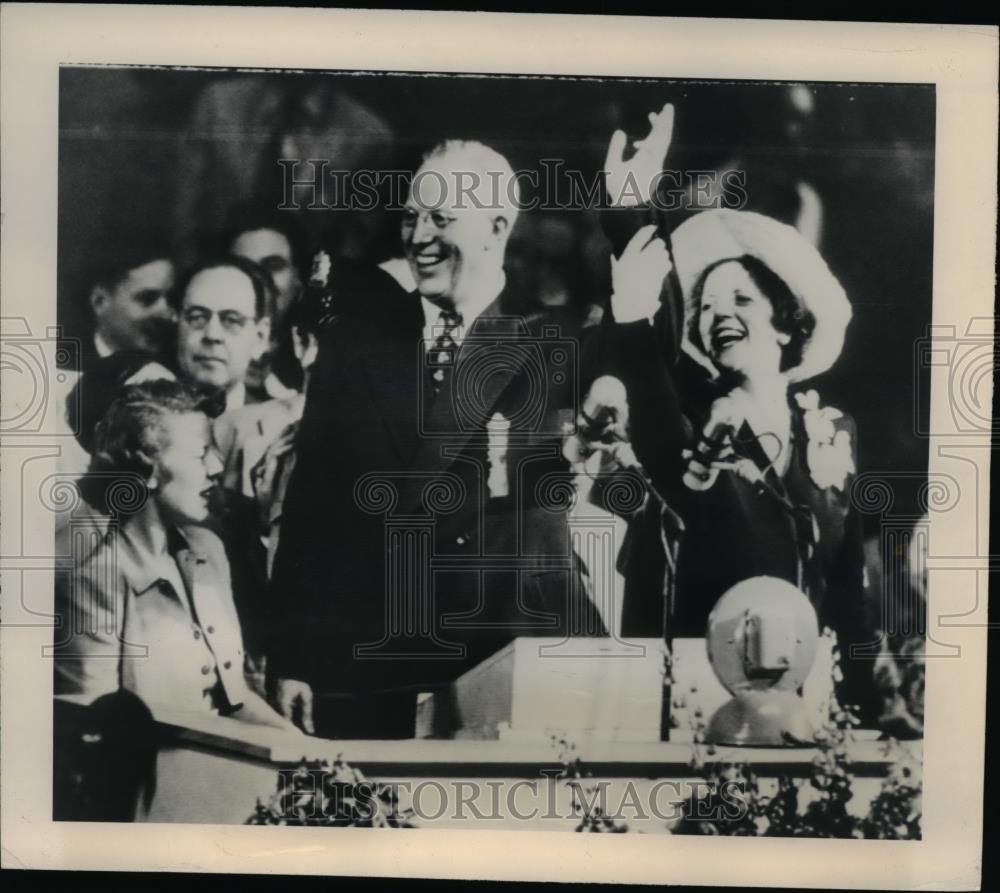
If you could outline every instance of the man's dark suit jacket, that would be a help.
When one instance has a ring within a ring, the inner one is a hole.
[[[561,455],[560,421],[575,418],[578,343],[547,314],[529,313],[510,285],[466,333],[443,391],[432,398],[423,342],[424,315],[420,298],[377,274],[355,283],[355,296],[341,301],[326,326],[308,391],[298,442],[298,459],[288,489],[270,596],[273,615],[269,670],[272,677],[306,680],[318,695],[421,689],[456,677],[519,635],[603,634],[604,627],[585,592],[569,539],[564,501],[569,470]],[[490,497],[485,423],[497,411],[511,421],[507,461],[508,496]]]

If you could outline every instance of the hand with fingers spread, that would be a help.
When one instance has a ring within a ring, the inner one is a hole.
[[[663,281],[672,268],[670,255],[663,240],[656,235],[656,225],[650,224],[639,229],[629,242],[620,259],[611,258],[612,286],[611,305],[615,321],[619,323],[628,323],[643,319],[652,319],[660,305],[660,297]]]
[[[663,169],[673,134],[674,118],[674,106],[670,103],[665,103],[661,110],[649,114],[650,131],[646,137],[634,143],[634,153],[628,160],[624,159],[628,136],[621,130],[616,130],[611,137],[604,166],[606,187],[610,203],[614,207],[633,207],[648,203],[652,194],[653,187]]]

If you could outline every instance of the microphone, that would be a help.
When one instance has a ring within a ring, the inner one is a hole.
[[[596,379],[585,397],[578,414],[575,434],[567,437],[564,442],[563,455],[572,464],[583,463],[593,455],[596,449],[592,444],[599,443],[609,445],[626,440],[628,414],[627,393],[624,385],[617,377],[606,375]]]
[[[634,452],[627,435],[629,415],[626,387],[618,377],[610,375],[603,375],[594,380],[580,409],[577,434],[566,443],[564,454],[571,463],[586,461],[596,450],[593,444],[599,443],[610,447],[609,453],[623,469],[638,471],[645,480],[646,475]]]
[[[623,439],[628,421],[628,405],[626,388],[619,378],[609,375],[602,375],[594,381],[583,403],[580,413],[584,423],[578,434],[582,440],[592,442],[598,441],[609,444],[617,440]]]
[[[719,469],[710,467],[712,463],[731,447],[733,438],[743,419],[743,414],[739,410],[736,399],[731,394],[714,400],[708,421],[696,446],[688,467],[683,476],[683,482],[690,490],[703,491],[712,488],[718,476]],[[707,470],[703,472],[695,471],[690,465],[695,463],[702,465]]]

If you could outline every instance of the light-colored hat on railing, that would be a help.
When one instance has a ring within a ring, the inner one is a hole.
[[[682,348],[715,376],[718,372],[707,353],[691,338],[692,328],[697,326],[698,309],[693,302],[695,288],[706,270],[720,262],[748,255],[757,259],[783,280],[797,301],[815,317],[815,329],[803,346],[801,362],[784,373],[790,382],[804,381],[829,369],[840,355],[852,310],[844,290],[815,247],[794,228],[758,213],[730,210],[707,210],[689,218],[671,234],[673,260],[684,297],[684,326]]]

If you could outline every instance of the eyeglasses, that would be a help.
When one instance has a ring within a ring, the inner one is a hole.
[[[194,306],[183,309],[182,318],[187,325],[196,330],[201,330],[206,328],[213,316],[217,315],[224,330],[229,334],[239,334],[251,320],[246,316],[236,311],[226,310],[215,312],[203,307]]]
[[[456,220],[455,216],[449,215],[441,211],[417,211],[411,208],[408,208],[403,211],[402,221],[404,226],[415,228],[419,221],[430,221],[434,227],[440,230],[447,227]]]

